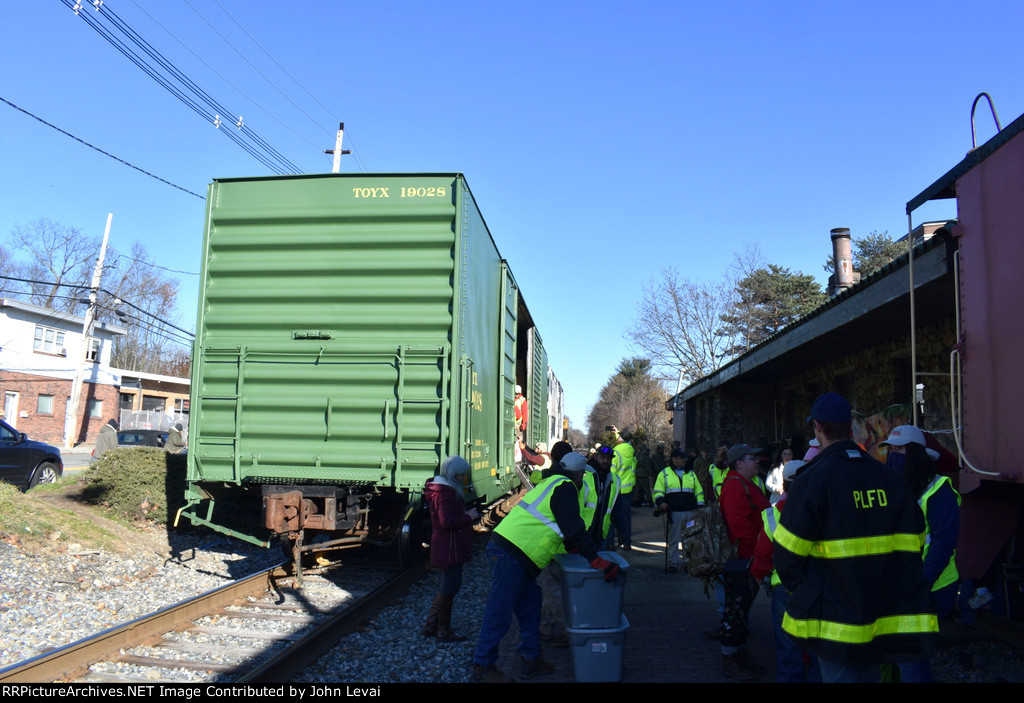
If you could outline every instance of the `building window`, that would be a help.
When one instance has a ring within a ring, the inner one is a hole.
[[[166,408],[166,397],[160,396],[143,395],[142,404],[142,411],[153,411],[164,412]]]
[[[86,352],[85,356],[87,361],[99,363],[100,358],[100,354],[101,340],[93,338],[88,338],[86,344]]]
[[[189,414],[189,402],[190,402],[188,398],[179,398],[174,400],[174,409],[176,413]]]
[[[89,399],[87,402],[87,412],[89,418],[102,418],[103,400]]]
[[[44,395],[42,394],[38,396],[37,405],[37,414],[44,415],[53,415],[53,395]]]
[[[33,350],[42,352],[57,354],[66,354],[65,343],[65,332],[51,328],[38,325],[35,328],[35,332],[33,344]]]
[[[135,395],[130,393],[120,393],[120,409],[127,410],[132,410],[134,406],[134,401]]]

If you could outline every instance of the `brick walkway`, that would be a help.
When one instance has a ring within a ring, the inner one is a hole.
[[[704,637],[704,631],[718,629],[717,604],[712,591],[710,599],[704,595],[702,582],[680,573],[664,573],[664,528],[662,518],[653,518],[651,508],[634,508],[632,512],[633,543],[631,551],[618,552],[630,565],[624,592],[623,611],[629,623],[622,651],[622,682],[650,683],[663,682],[738,682],[721,674],[721,656],[719,644]],[[756,598],[750,614],[749,649],[755,660],[769,670],[756,681],[774,681],[774,657],[770,600],[762,590]],[[546,645],[542,656],[557,667],[555,672],[523,683],[573,682],[575,678],[569,649]],[[513,626],[503,641],[498,666],[508,674],[518,672],[518,655],[514,648],[517,641],[517,628],[513,619]],[[595,656],[584,650],[580,656]]]

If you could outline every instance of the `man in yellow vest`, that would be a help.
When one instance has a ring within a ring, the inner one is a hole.
[[[684,566],[684,557],[680,542],[682,526],[695,516],[697,508],[705,504],[703,489],[696,475],[692,469],[693,461],[683,450],[672,450],[670,457],[670,466],[665,467],[657,476],[653,492],[653,499],[656,507],[663,512],[668,512],[669,525],[667,529],[666,549],[669,556],[666,572],[674,572]]]
[[[613,447],[613,454],[611,470],[619,479],[621,487],[619,496],[614,505],[611,518],[612,523],[608,538],[612,545],[616,545],[616,530],[618,530],[618,544],[626,551],[631,551],[631,509],[632,493],[636,480],[636,459],[633,446],[614,429],[616,442]]]
[[[609,549],[610,545],[607,540],[611,526],[612,511],[621,489],[620,478],[611,472],[612,448],[603,445],[597,449],[591,458],[584,476],[581,494],[583,502],[581,513],[593,541],[603,549]]]
[[[580,512],[580,488],[586,464],[584,457],[572,451],[549,469],[549,475],[523,497],[495,529],[486,549],[492,571],[492,589],[485,608],[471,678],[479,682],[511,682],[510,678],[495,667],[501,641],[509,629],[513,612],[518,622],[520,639],[517,648],[521,656],[520,678],[526,679],[552,672],[553,666],[541,658],[540,627],[542,596],[536,577],[558,553],[572,550],[583,556],[593,568],[604,572],[606,580],[613,581],[618,577],[618,565],[599,557],[597,547],[589,536]]]

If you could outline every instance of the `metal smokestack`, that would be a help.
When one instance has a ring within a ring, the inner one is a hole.
[[[852,246],[849,228],[835,228],[830,231],[833,248],[834,270],[832,295],[840,293],[854,284],[855,280],[852,262]]]

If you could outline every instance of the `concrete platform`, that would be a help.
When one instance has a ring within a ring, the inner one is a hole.
[[[629,623],[623,650],[622,683],[704,682],[741,683],[721,674],[721,654],[719,642],[705,638],[704,631],[718,629],[717,602],[712,591],[709,597],[704,595],[702,582],[682,573],[664,573],[664,519],[654,517],[652,508],[632,508],[632,551],[617,551],[630,565],[624,592],[623,611]],[[771,599],[761,590],[755,599],[750,615],[750,633],[747,646],[754,659],[769,671],[752,683],[774,682],[774,649],[771,625]],[[557,668],[551,673],[522,683],[575,682],[569,649],[545,644],[543,657]],[[517,628],[514,618],[512,628],[502,643],[498,665],[504,672],[515,675],[518,671]]]

